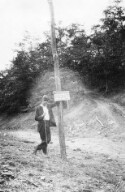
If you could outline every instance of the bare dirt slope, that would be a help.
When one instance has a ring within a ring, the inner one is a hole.
[[[52,128],[52,139],[53,143],[49,145],[48,156],[44,156],[40,151],[35,157],[32,153],[35,146],[41,141],[36,130],[36,123],[34,119],[35,110],[29,113],[19,115],[10,119],[2,120],[2,117],[0,124],[2,129],[0,133],[0,151],[1,155],[0,166],[0,191],[13,192],[83,192],[125,192],[125,112],[124,107],[120,105],[113,99],[105,99],[90,91],[83,87],[78,75],[79,74],[74,74],[68,71],[64,71],[62,80],[64,89],[71,91],[71,101],[69,104],[69,108],[64,109],[64,122],[66,141],[67,161],[63,161],[60,157],[60,149],[59,145],[58,132],[57,128]],[[47,93],[51,96],[54,86],[52,81],[46,83],[46,85],[42,90],[42,95],[40,86],[43,81],[44,85],[47,78],[52,80],[52,74],[45,74],[45,76],[39,79],[36,86],[33,88],[32,95],[30,102],[31,107],[38,105],[43,94]],[[56,110],[54,110],[55,116],[57,115]],[[49,86],[52,88],[48,91]]]

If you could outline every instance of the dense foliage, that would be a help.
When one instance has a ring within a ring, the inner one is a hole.
[[[60,27],[56,28],[56,36],[57,48],[61,67],[67,67],[72,69],[78,71],[83,79],[84,83],[91,88],[95,88],[99,91],[107,93],[124,88],[125,84],[125,16],[124,9],[120,5],[120,1],[116,0],[114,5],[107,8],[104,12],[104,17],[101,21],[101,24],[93,27],[93,32],[91,35],[87,36],[82,26],[75,24],[73,24],[67,28],[62,28]],[[39,43],[34,49],[32,46],[27,51],[22,45],[21,49],[17,50],[17,55],[12,62],[12,66],[8,71],[1,72],[0,81],[0,109],[1,113],[5,112],[9,113],[13,113],[20,112],[21,109],[28,106],[29,89],[30,89],[33,83],[35,78],[40,74],[49,69],[49,70],[53,69],[53,62],[51,50],[51,43],[50,38],[47,34],[46,39],[43,43]]]

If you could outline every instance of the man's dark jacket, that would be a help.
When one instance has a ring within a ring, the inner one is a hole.
[[[42,128],[44,123],[44,119],[43,114],[44,113],[42,105],[38,106],[36,109],[35,120],[38,121],[38,130],[39,132]],[[49,112],[50,120],[50,126],[56,126],[55,119],[53,113],[52,108],[56,106],[56,103],[48,103],[47,106]]]

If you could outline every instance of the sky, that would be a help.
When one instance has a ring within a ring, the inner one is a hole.
[[[27,31],[34,39],[39,38],[41,42],[43,38],[43,32],[50,30],[50,14],[48,2],[47,0],[0,0],[0,71],[9,68],[12,59],[14,58],[15,54],[14,50],[17,48],[18,43],[20,43],[24,37]],[[53,0],[55,16],[55,21],[57,25],[61,21],[63,26],[67,26],[73,23],[78,23],[84,25],[84,30],[85,28],[86,33],[90,33],[92,26],[98,24],[100,19],[103,17],[103,12],[112,2],[112,0]]]

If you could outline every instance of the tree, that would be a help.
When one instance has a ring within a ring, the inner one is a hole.
[[[35,79],[38,75],[42,73],[46,70],[52,68],[53,64],[51,51],[50,47],[50,43],[47,39],[46,41],[42,43],[37,45],[38,46],[33,48],[31,42],[30,45],[32,47],[28,47],[28,49],[25,49],[25,45],[24,43],[20,43],[19,48],[20,49],[16,50],[17,54],[15,58],[13,59],[11,68],[7,71],[6,75],[1,74],[0,85],[1,85],[0,94],[0,101],[1,101],[0,105],[0,109],[1,113],[5,112],[11,114],[20,112],[22,108],[27,108],[29,103],[28,102],[29,96],[30,98],[29,91],[32,86]]]
[[[91,37],[92,43],[92,45],[94,49],[95,55],[93,59],[94,75],[97,83],[98,81],[100,85],[96,85],[101,87],[105,87],[105,91],[111,91],[111,89],[119,86],[124,85],[123,80],[124,80],[125,72],[125,25],[124,23],[125,19],[124,10],[120,5],[120,1],[116,1],[116,5],[108,7],[104,12],[105,17],[100,21],[102,21],[102,25],[95,26],[93,29],[94,29],[94,33]]]

